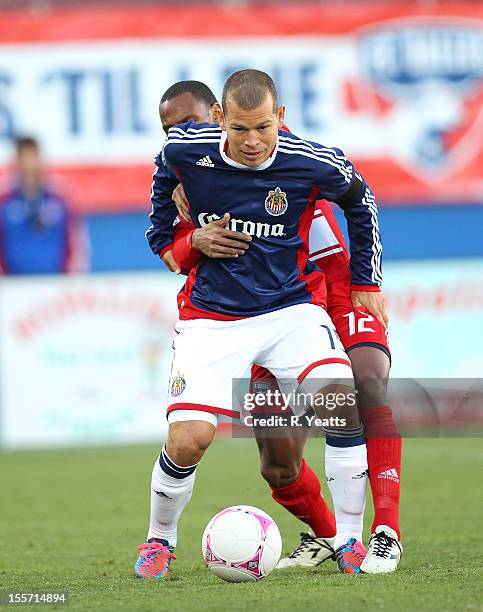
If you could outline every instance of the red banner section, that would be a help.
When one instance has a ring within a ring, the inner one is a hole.
[[[312,5],[289,4],[270,6],[231,7],[209,6],[159,7],[153,6],[127,7],[99,7],[3,12],[0,21],[0,43],[78,41],[98,39],[139,38],[175,38],[194,37],[227,38],[251,36],[337,35],[350,33],[354,30],[370,23],[402,17],[432,17],[467,18],[483,17],[483,7],[481,3],[461,2],[456,1],[427,7],[409,2],[379,2],[369,3],[356,1],[339,5],[321,6],[319,2]]]
[[[3,12],[0,22],[0,178],[5,178],[11,158],[10,140],[16,133],[32,133],[41,140],[47,164],[56,172],[79,184],[89,210],[120,210],[148,206],[152,159],[163,143],[156,105],[163,91],[179,79],[196,79],[206,82],[219,97],[226,75],[247,65],[265,70],[275,77],[281,101],[287,106],[287,122],[296,135],[331,146],[339,146],[365,175],[382,203],[483,202],[483,4],[466,1],[425,7],[404,3],[358,3],[330,6],[296,4],[266,7],[95,7],[32,12],[22,11]]]

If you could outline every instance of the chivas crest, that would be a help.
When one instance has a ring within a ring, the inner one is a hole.
[[[278,216],[284,214],[288,207],[288,202],[285,191],[284,193],[278,186],[274,190],[269,191],[268,195],[265,201],[265,208],[268,213],[274,216]]]
[[[172,381],[171,388],[171,395],[175,397],[180,395],[185,390],[186,386],[186,382],[184,378],[184,375],[178,372]]]

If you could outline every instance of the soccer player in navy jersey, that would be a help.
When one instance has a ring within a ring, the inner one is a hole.
[[[223,151],[220,147],[219,154],[226,163],[238,169],[254,167],[260,170],[263,165],[272,157],[269,150],[271,144],[270,137],[263,137],[258,139],[258,142],[253,141],[253,144],[246,141],[240,143],[236,136],[228,140],[230,149],[228,155],[224,155],[227,159],[223,159]],[[195,466],[192,464],[186,465],[186,461],[179,461],[184,451],[178,447],[184,445],[174,440],[171,444],[169,439],[167,447],[163,451],[159,463],[161,471],[180,481],[187,479],[186,484],[191,484],[192,480],[190,477],[194,476],[194,470]],[[200,299],[194,297],[193,286],[196,282],[195,278],[190,287],[185,290],[184,294],[186,301],[182,294],[180,298],[180,304],[181,318],[183,318],[183,313],[186,319],[194,319],[207,317],[209,319],[220,319],[236,321],[241,319],[246,313],[242,313],[241,317],[237,316],[233,316],[230,312],[226,313],[220,312],[220,309],[213,309],[213,304],[209,304],[209,309],[199,308]],[[152,547],[145,545],[146,550],[143,548],[138,564],[141,571],[144,565],[143,560],[148,556],[151,566],[153,565],[152,561],[153,555],[164,559],[164,566],[169,558],[169,551],[166,542],[174,542],[175,538],[175,526],[172,525],[176,522],[172,520],[170,529],[165,529],[162,535],[171,536],[164,538],[156,537],[156,528],[153,528],[153,520],[152,520],[149,540],[151,540]],[[258,221],[258,222],[234,218],[234,227],[239,224],[252,230],[253,235],[259,238],[266,238],[272,236],[276,238],[283,236],[284,230],[282,224],[274,224],[271,229],[269,224],[264,221]],[[209,414],[215,412],[222,413],[229,412],[220,407],[201,405],[197,402],[196,404],[190,405],[185,402],[174,400],[171,406],[172,411],[183,412],[189,409],[196,413],[196,422],[200,423],[205,420],[206,415],[199,415],[204,409]],[[268,213],[276,217],[284,214],[288,206],[286,199],[286,192],[281,192],[280,188],[275,188],[270,199],[270,190],[265,202],[265,208]],[[240,107],[237,103],[235,107],[235,112],[228,113],[228,120],[235,115],[235,123],[233,127],[234,132],[242,132],[247,126],[242,123],[247,121],[247,117],[258,121],[267,117],[271,114],[266,108],[261,115],[259,114],[253,117],[253,113],[246,113],[245,110],[249,111],[254,109],[243,109],[243,102]],[[320,159],[326,159],[320,163],[326,163],[330,166],[337,168],[339,173],[343,175],[350,167],[344,163],[341,166],[339,161],[343,159],[338,152],[328,150],[324,148]],[[184,374],[175,373],[171,386],[171,399],[176,398],[183,394],[187,386]],[[208,127],[201,127],[198,136],[188,127],[185,133],[188,139],[210,140],[210,137],[216,132]],[[218,157],[214,162],[212,157],[215,157],[216,151],[211,155],[206,155],[194,161],[195,164],[205,168],[213,168],[219,161]],[[295,139],[288,139],[282,142],[282,146],[278,147],[281,152],[285,149],[287,156],[294,155],[293,151],[300,143]],[[311,157],[317,160],[317,152],[313,155],[314,151],[309,147],[304,147],[303,142],[300,155],[303,156],[307,153],[307,157]],[[159,478],[159,468],[156,464],[153,473],[153,485]],[[349,189],[343,189],[343,196],[349,194],[355,180],[347,181],[347,177],[345,177],[346,182],[350,183]],[[171,249],[159,249],[164,256]],[[351,209],[351,202],[347,199],[343,201],[348,204],[347,209]],[[170,423],[183,423],[182,418],[178,421],[171,419]],[[160,495],[158,490],[156,496],[164,501],[166,497]],[[152,246],[159,236],[150,235],[153,240]],[[258,317],[253,313],[253,324]],[[263,131],[263,123],[260,122],[259,129]],[[232,160],[234,164],[227,162],[228,158]],[[316,300],[319,299],[312,294],[312,299]],[[213,423],[213,420],[206,419],[206,422]],[[284,306],[277,309],[281,313]],[[182,417],[186,419],[185,424],[188,419],[186,414]],[[158,252],[157,245],[152,249]],[[198,444],[198,453],[203,450],[199,448],[200,445]],[[179,463],[175,463],[174,457],[178,459]],[[145,573],[137,572],[141,575],[150,575]],[[358,177],[359,182],[363,185],[363,181]],[[306,180],[304,177],[302,184],[305,184]],[[161,473],[161,483],[163,480],[163,474]],[[351,212],[348,216],[358,213]],[[177,137],[173,140],[183,140]],[[198,141],[196,145],[204,143]],[[309,270],[307,276],[310,276],[311,272]],[[190,199],[193,207],[192,196]],[[186,302],[191,302],[187,307]],[[249,252],[250,254],[253,244],[250,248]],[[181,481],[175,484],[181,485]],[[159,551],[153,550],[159,547]],[[337,499],[336,500],[336,512],[337,510]],[[264,167],[267,168],[271,162]],[[337,497],[337,490],[334,497]],[[226,108],[230,105],[226,103]],[[160,570],[160,575],[164,572]],[[205,214],[201,213],[199,217]],[[301,459],[301,450],[300,452],[300,461]],[[168,483],[165,483],[165,489]],[[156,508],[153,513],[156,514]],[[194,149],[198,149],[197,145]],[[283,197],[279,193],[283,193]],[[211,412],[207,411],[211,408]],[[191,448],[192,455],[194,453]],[[212,144],[207,142],[205,144]],[[329,442],[333,440],[330,438]],[[154,521],[156,523],[156,516]],[[157,567],[156,571],[160,569]],[[242,112],[238,112],[240,109]],[[295,155],[299,155],[297,152]],[[357,200],[357,197],[353,199]],[[200,304],[203,306],[206,304]],[[355,446],[359,446],[357,443]],[[170,432],[171,434],[171,425]],[[158,518],[159,520],[159,511]],[[245,104],[246,107],[246,99]],[[233,227],[233,219],[232,224]]]
[[[376,310],[371,314],[364,305],[371,292],[380,291],[377,285],[354,286],[350,275],[348,250],[331,208],[325,200],[318,200],[309,236],[309,258],[325,272],[328,295],[327,308],[339,336],[350,357],[359,394],[358,401],[365,428],[369,472],[375,512],[369,551],[362,564],[366,572],[377,573],[396,570],[400,557],[399,536],[399,505],[401,450],[401,438],[393,422],[390,406],[385,405],[386,387],[390,363],[390,355],[385,318]],[[320,495],[320,484],[315,474],[302,457],[305,440],[301,435],[294,436],[290,429],[279,428],[279,437],[266,437],[256,426],[254,430],[261,456],[261,471],[271,488],[274,499],[309,525],[311,533],[302,533],[301,542],[290,555],[280,561],[278,567],[315,566],[330,557],[335,525],[332,512]],[[195,229],[189,218],[189,206],[180,183],[173,194],[181,219],[176,225],[173,249],[164,253],[163,260],[171,271],[188,273],[199,262],[201,254],[221,258],[243,254],[248,246],[246,235],[225,229],[223,219]],[[173,124],[188,116],[200,122],[200,109],[204,106],[204,121],[218,121],[220,110],[214,95],[205,84],[195,81],[183,81],[169,88],[163,96],[160,106],[160,119],[166,133]],[[269,383],[276,388],[276,382],[268,371],[258,366],[252,366],[252,386]]]

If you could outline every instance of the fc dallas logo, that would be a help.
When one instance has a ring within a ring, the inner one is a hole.
[[[390,144],[388,152],[401,167],[428,183],[443,180],[471,165],[483,151],[481,136],[483,129],[483,82],[480,62],[475,61],[475,50],[483,46],[483,31],[480,23],[469,19],[458,22],[442,17],[396,19],[360,29],[357,53],[362,80],[352,86],[356,106],[367,112],[372,109],[382,130],[387,134],[386,142]]]

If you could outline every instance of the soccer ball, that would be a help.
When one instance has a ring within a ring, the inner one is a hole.
[[[268,514],[256,507],[244,505],[228,507],[216,514],[209,522],[203,534],[202,541],[202,551],[205,562],[212,573],[228,582],[236,582],[257,581],[269,575],[277,564],[280,558],[282,547],[281,535],[276,524]]]

